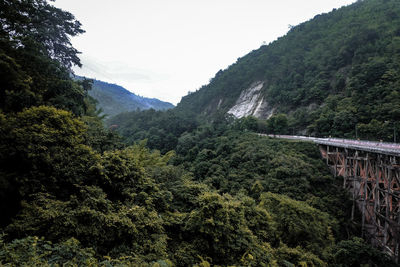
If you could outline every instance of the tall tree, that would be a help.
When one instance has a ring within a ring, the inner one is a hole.
[[[79,116],[86,112],[87,104],[84,100],[87,96],[87,87],[82,83],[74,82],[70,76],[72,65],[81,66],[77,50],[71,45],[70,37],[83,33],[80,22],[76,20],[72,14],[52,6],[44,0],[0,0],[0,109],[6,112],[15,112],[27,107],[43,105],[49,105],[68,110]]]
[[[2,42],[9,42],[13,48],[24,47],[32,44],[33,42],[41,46],[40,52],[57,60],[65,67],[69,68],[73,65],[82,66],[77,55],[79,52],[71,45],[70,38],[85,31],[81,29],[81,23],[70,13],[62,10],[51,5],[45,0],[0,0],[0,38]]]

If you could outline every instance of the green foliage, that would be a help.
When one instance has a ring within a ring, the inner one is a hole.
[[[96,266],[98,262],[94,256],[94,252],[92,249],[82,248],[78,240],[72,238],[60,243],[54,244],[41,238],[35,237],[28,237],[21,239],[17,239],[10,243],[4,243],[4,240],[0,240],[1,251],[0,254],[0,263],[3,266],[51,266],[57,265],[55,266]]]
[[[43,236],[52,241],[64,240],[70,237],[76,238],[86,246],[96,248],[99,253],[119,255],[131,251],[137,255],[146,255],[149,259],[156,259],[160,256],[165,256],[166,237],[164,233],[161,220],[156,212],[136,205],[122,205],[112,202],[106,198],[106,194],[99,188],[86,186],[78,188],[79,192],[66,201],[54,200],[50,195],[38,194],[34,196],[34,200],[28,203],[23,203],[23,210],[6,229],[6,233],[12,236],[22,233]]]
[[[239,130],[246,131],[246,130],[255,132],[259,130],[259,120],[256,118],[252,116],[248,116],[243,118],[242,118],[235,121],[235,123],[234,128]]]
[[[333,260],[336,266],[394,266],[398,266],[392,262],[387,255],[381,252],[367,244],[360,238],[355,238],[350,239],[342,241],[335,246],[333,253]]]
[[[178,137],[185,132],[191,132],[196,129],[198,123],[190,113],[180,113],[173,110],[163,111],[156,111],[150,108],[150,110],[130,112],[120,114],[108,120],[107,123],[110,127],[114,127],[125,139],[126,143],[132,144],[141,140],[147,139],[147,145],[152,149],[157,149],[164,153],[174,149],[177,145]]]
[[[89,92],[89,95],[95,99],[96,99],[98,108],[101,109],[102,114],[106,115],[110,117],[114,116],[121,113],[131,111],[152,109],[159,110],[165,110],[175,107],[170,103],[161,101],[157,99],[153,98],[148,98],[136,95],[122,87],[115,84],[111,84],[94,79],[92,88]],[[84,78],[75,75],[75,78],[79,80]]]
[[[310,144],[294,142],[283,142],[235,130],[236,125],[216,124],[201,127],[191,133],[185,132],[178,139],[177,156],[172,151],[162,156],[159,151],[151,152],[144,142],[122,149],[107,150],[100,154],[86,145],[88,138],[88,125],[68,112],[49,107],[35,107],[16,114],[0,114],[2,150],[26,160],[27,167],[20,169],[7,162],[8,169],[3,169],[6,178],[1,194],[7,197],[13,184],[16,188],[15,195],[18,206],[14,213],[9,211],[3,229],[5,235],[0,256],[2,264],[22,264],[29,261],[38,265],[63,264],[90,264],[94,266],[174,266],[203,265],[212,264],[225,265],[266,266],[295,265],[324,266],[333,257],[331,253],[335,237],[341,238],[345,223],[343,198],[319,156],[317,148]],[[296,201],[286,196],[265,192],[269,191],[284,194],[306,202]],[[33,241],[35,236],[45,237],[40,241]],[[4,154],[1,159],[5,161],[10,160]],[[19,177],[30,177],[23,181]],[[6,145],[12,142],[16,147]]]
[[[261,93],[269,106],[261,117],[266,119],[273,110],[277,117],[281,113],[286,114],[288,121],[275,129],[273,117],[269,121],[269,132],[274,133],[305,133],[316,136],[355,137],[393,141],[395,133],[399,137],[399,127],[394,126],[400,119],[399,113],[400,51],[400,7],[397,0],[364,0],[328,13],[316,16],[311,20],[291,28],[286,35],[243,56],[225,70],[220,70],[210,82],[195,92],[183,97],[177,108],[180,112],[193,112],[205,117],[210,121],[221,113],[226,113],[234,105],[242,92],[256,82],[264,81]],[[374,118],[383,128],[375,127]],[[356,129],[359,125],[362,131],[356,134]]]
[[[202,249],[205,254],[213,259],[213,263],[220,264],[232,264],[239,261],[237,257],[242,255],[249,250],[256,250],[248,253],[255,253],[259,252],[253,243],[255,243],[255,238],[248,227],[246,219],[251,220],[250,218],[246,218],[245,210],[242,202],[234,199],[228,195],[220,195],[216,193],[204,193],[198,197],[198,208],[190,213],[184,227],[185,230],[196,234],[201,240],[199,243],[203,244]],[[263,258],[264,263],[271,262],[265,255]],[[264,219],[268,220],[268,213]],[[256,256],[263,256],[260,254]]]
[[[124,200],[148,207],[156,208],[156,204],[160,204],[161,199],[163,194],[154,180],[153,171],[160,171],[166,164],[174,153],[168,153],[164,156],[160,156],[159,152],[150,153],[143,143],[122,150],[110,151],[104,153],[98,166],[91,168],[97,174],[97,178],[106,192],[109,198],[113,199]]]
[[[380,140],[387,139],[384,137],[386,137],[391,134],[390,133],[387,128],[384,122],[381,122],[375,119],[372,119],[368,124],[361,123],[356,126],[358,131],[359,135],[369,140]]]
[[[87,109],[85,101],[88,89],[83,83],[73,81],[69,76],[69,72],[65,69],[56,61],[44,56],[40,56],[37,51],[23,51],[13,49],[8,47],[3,49],[0,41],[0,83],[2,86],[0,93],[1,98],[0,107],[4,112],[13,112],[20,111],[26,107],[45,105],[49,105],[72,111],[75,115],[81,115],[85,113]]]
[[[82,121],[76,118],[69,112],[49,107],[42,106],[28,109],[14,115],[10,115],[4,118],[2,122],[2,127],[0,146],[1,153],[0,160],[2,164],[1,171],[8,174],[2,179],[7,179],[9,183],[17,185],[20,196],[25,196],[37,192],[52,192],[60,196],[67,196],[70,192],[67,190],[74,184],[79,184],[84,175],[92,164],[96,157],[90,148],[83,144],[86,128]]]
[[[328,251],[323,250],[329,248],[334,244],[334,240],[331,227],[335,222],[330,219],[329,215],[309,206],[303,202],[295,201],[285,196],[269,193],[261,195],[260,204],[272,213],[272,216],[277,225],[277,229],[276,233],[282,242],[293,248],[300,247],[317,255],[323,256],[326,258]]]
[[[97,114],[90,116],[83,116],[82,121],[86,124],[87,128],[87,133],[85,138],[86,144],[95,150],[101,153],[110,150],[116,149],[120,149],[124,147],[120,136],[114,131],[110,129],[106,129],[103,124],[101,117]]]
[[[289,267],[296,266],[313,266],[311,267],[318,266],[328,266],[327,262],[324,262],[319,258],[315,255],[307,251],[305,251],[299,247],[294,248],[290,248],[285,245],[281,246],[275,252],[277,260],[279,266],[285,266]]]
[[[18,65],[14,58],[10,57],[0,50],[0,71],[1,75],[0,84],[0,108],[7,110],[18,110],[22,106],[28,106],[32,100],[35,96],[34,92],[31,91],[30,88],[32,81],[30,77],[24,73],[20,65]]]
[[[1,208],[8,215],[18,212],[19,208],[19,199],[28,198],[30,194],[41,192],[50,192],[55,195],[62,198],[69,196],[75,184],[82,184],[85,179],[89,179],[89,169],[99,157],[87,146],[83,143],[85,138],[86,128],[82,121],[76,118],[69,112],[49,107],[42,106],[28,109],[16,114],[5,115],[1,113],[0,150],[0,160]],[[3,225],[9,216],[4,216],[1,221]],[[11,205],[6,203],[11,199]]]
[[[72,181],[65,181],[59,173],[53,180],[64,183],[62,194],[52,187],[46,187],[43,193],[40,188],[33,188],[30,194],[21,195],[22,200],[19,212],[4,229],[9,238],[22,238],[26,235],[37,236],[45,236],[48,240],[55,242],[73,237],[88,247],[96,248],[96,252],[102,255],[131,256],[138,261],[145,261],[157,260],[166,256],[166,243],[167,237],[163,227],[164,223],[157,210],[165,211],[170,196],[159,189],[153,178],[153,172],[165,167],[172,154],[162,156],[158,153],[150,153],[142,144],[121,151],[117,150],[104,153],[101,158],[92,151],[91,166],[81,169],[74,166],[70,168],[76,172],[69,174],[68,178],[76,179]],[[65,157],[58,159],[64,164],[72,158]],[[86,179],[91,177],[96,179]]]
[[[216,132],[209,134],[207,129],[199,129],[196,133],[182,135],[178,140],[177,156],[174,160],[176,164],[181,164],[194,173],[195,179],[205,182],[223,192],[236,193],[243,189],[250,193],[255,183],[259,184],[264,190],[288,195],[299,200],[306,200],[310,194],[316,194],[315,186],[323,190],[325,185],[332,182],[328,171],[319,157],[318,150],[311,144],[305,144],[293,142],[283,142],[265,138],[249,133],[245,134],[235,131],[230,131],[221,135]],[[314,187],[311,191],[311,182]]]
[[[156,267],[154,266],[171,267],[175,265],[168,259],[147,262],[133,256],[126,256],[113,258],[109,256],[105,256],[102,258],[97,258],[94,250],[90,248],[83,248],[79,241],[74,238],[71,238],[63,242],[53,243],[42,238],[34,237],[29,237],[21,239],[16,239],[10,243],[4,243],[4,240],[0,240],[1,251],[0,252],[0,264],[3,266],[93,266],[91,267],[99,266],[103,267],[110,266],[133,266]]]
[[[334,19],[337,14],[318,17],[319,24],[306,23],[292,29],[287,38],[262,49],[269,53],[255,51],[243,59],[258,71],[253,72],[239,62],[227,71],[219,72],[209,87],[220,88],[209,95],[203,95],[202,102],[213,96],[217,102],[220,93],[229,98],[221,101],[221,110],[210,123],[204,123],[192,113],[181,109],[159,112],[152,110],[122,114],[109,121],[111,129],[117,129],[131,146],[125,148],[114,131],[103,129],[100,110],[96,110],[94,100],[86,96],[91,81],[72,81],[67,69],[73,64],[79,64],[67,37],[83,32],[71,14],[57,9],[40,0],[26,1],[0,1],[0,87],[0,232],[0,266],[200,266],[223,265],[246,266],[313,266],[371,264],[391,266],[390,260],[358,239],[347,239],[355,232],[348,220],[348,198],[319,157],[319,150],[312,143],[284,142],[253,134],[248,131],[269,131],[280,133],[306,126],[321,135],[332,133],[347,135],[354,129],[362,135],[372,134],[382,127],[382,137],[396,132],[398,75],[395,60],[382,59],[379,55],[363,59],[375,49],[374,45],[362,48],[359,44],[376,41],[381,33],[374,28],[356,30],[350,26],[351,45],[344,44],[341,53],[352,56],[352,70],[348,58],[338,56],[333,64],[325,52],[335,53],[322,45],[312,46],[314,40],[326,35],[326,20]],[[249,86],[249,76],[262,80],[265,74],[272,79],[265,94],[270,95],[272,103],[283,103],[282,107],[300,104],[304,106],[290,115],[278,114],[265,121],[250,117],[234,121],[223,112],[240,92],[241,86]],[[385,103],[374,109],[375,122],[359,110],[367,99],[375,103],[377,92],[384,92]],[[332,96],[326,97],[326,104],[311,112],[304,105],[323,102],[331,87],[347,97]],[[380,0],[369,0],[364,7],[360,1],[352,9],[374,8],[381,13]],[[284,54],[301,56],[293,62],[281,54],[278,42],[287,45]],[[399,39],[394,37],[389,47],[381,46],[397,55]],[[304,35],[305,39],[294,48],[287,39]],[[293,68],[297,74],[291,75],[285,68],[294,64],[305,70]],[[302,54],[301,46],[307,46],[309,53]],[[337,74],[334,67],[341,65],[344,69]],[[396,12],[388,14],[396,22]],[[232,88],[233,92],[222,90],[225,86]],[[184,99],[182,106],[188,103],[190,96]],[[296,89],[302,87],[301,98]],[[396,10],[388,0],[388,6]],[[333,128],[325,128],[328,122]],[[201,95],[204,89],[194,95]],[[330,79],[332,72],[336,78]]]
[[[71,46],[70,37],[84,32],[81,28],[81,24],[76,20],[72,14],[57,8],[49,4],[44,0],[35,0],[31,1],[25,0],[13,0],[9,1],[0,1],[0,17],[2,22],[0,30],[0,34],[2,41],[7,41],[11,43],[13,47],[27,46],[33,43],[39,44],[43,48],[39,50],[42,55],[56,59],[69,69],[73,64],[81,66],[80,61],[77,55],[78,51]]]
[[[43,0],[28,1],[24,0],[0,1],[0,18],[1,22],[0,33],[0,109],[5,112],[21,111],[25,107],[44,105],[50,105],[60,108],[69,110],[78,115],[84,114],[87,107],[84,100],[87,95],[87,88],[81,83],[73,81],[70,77],[70,69],[72,65],[80,65],[77,50],[71,46],[70,37],[83,32],[80,24],[70,13],[54,7]]]
[[[288,130],[288,120],[286,115],[284,114],[279,114],[271,116],[272,117],[267,120],[267,131],[268,133],[277,134],[286,134]]]

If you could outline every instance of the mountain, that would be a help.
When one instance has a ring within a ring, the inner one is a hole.
[[[250,115],[266,120],[275,114],[285,113],[289,122],[287,131],[318,136],[355,136],[373,139],[393,139],[394,135],[399,134],[400,106],[400,2],[396,0],[361,0],[351,5],[343,7],[326,14],[317,15],[313,19],[291,28],[287,34],[273,42],[249,53],[224,70],[220,70],[210,82],[195,92],[183,97],[176,109],[184,112],[191,111],[210,119],[219,114],[230,114],[238,118]]]
[[[123,112],[134,111],[138,109],[141,110],[151,109],[158,110],[164,110],[169,109],[174,107],[174,105],[168,102],[165,102],[155,98],[148,98],[137,95],[129,91],[121,86],[97,80],[93,80],[92,90],[89,90],[89,95],[98,101],[97,107],[102,109],[104,114],[106,114],[111,117]],[[78,77],[78,79],[82,79],[82,77]]]
[[[359,219],[365,214],[354,206],[354,196],[346,192],[341,178],[330,174],[317,146],[313,143],[264,137],[250,131],[257,129],[259,121],[252,116],[236,120],[215,115],[211,123],[202,121],[187,110],[170,109],[165,112],[152,109],[122,113],[110,119],[116,122],[111,128],[105,127],[91,100],[87,98],[88,81],[73,80],[68,67],[74,64],[80,65],[77,50],[69,44],[70,37],[84,31],[72,14],[52,6],[45,0],[26,1],[0,1],[0,164],[0,266],[176,266],[399,266],[388,257],[397,257],[399,253],[383,253],[365,243],[360,234],[369,240],[368,225]],[[397,235],[387,230],[396,226],[398,206],[398,171],[383,164],[381,158],[376,171],[384,170],[378,185],[364,182],[364,192],[381,195],[382,205],[375,206],[380,212],[393,214],[385,223],[386,243],[399,244]],[[111,99],[120,106],[123,98],[130,103],[132,95],[119,87],[95,81],[93,92],[98,92],[100,84]],[[253,83],[249,92],[239,93],[245,101],[235,112],[240,113],[267,84],[262,81]],[[121,132],[133,145],[124,144],[116,131]],[[356,156],[352,163],[364,165]],[[393,155],[390,166],[399,162]],[[388,184],[393,189],[382,193]],[[394,75],[385,77],[392,82]],[[223,109],[223,100],[217,106]],[[382,182],[388,177],[389,183]]]

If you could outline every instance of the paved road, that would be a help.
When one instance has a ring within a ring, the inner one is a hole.
[[[359,140],[344,139],[336,138],[320,138],[301,136],[279,135],[269,135],[267,136],[278,138],[295,140],[310,141],[320,144],[356,149],[368,151],[393,155],[400,156],[400,144],[396,143],[379,142]]]

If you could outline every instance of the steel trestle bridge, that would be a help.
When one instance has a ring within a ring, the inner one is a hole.
[[[394,258],[396,262],[399,262],[400,226],[400,144],[392,143],[364,141],[356,140],[333,138],[319,138],[300,136],[278,135],[267,135],[271,137],[313,142],[319,145],[321,155],[331,169],[335,177],[339,176],[343,177],[343,187],[351,193],[353,201],[352,218],[354,220],[354,212],[356,207],[360,210],[362,222],[362,236],[370,240],[373,245],[380,248]]]

